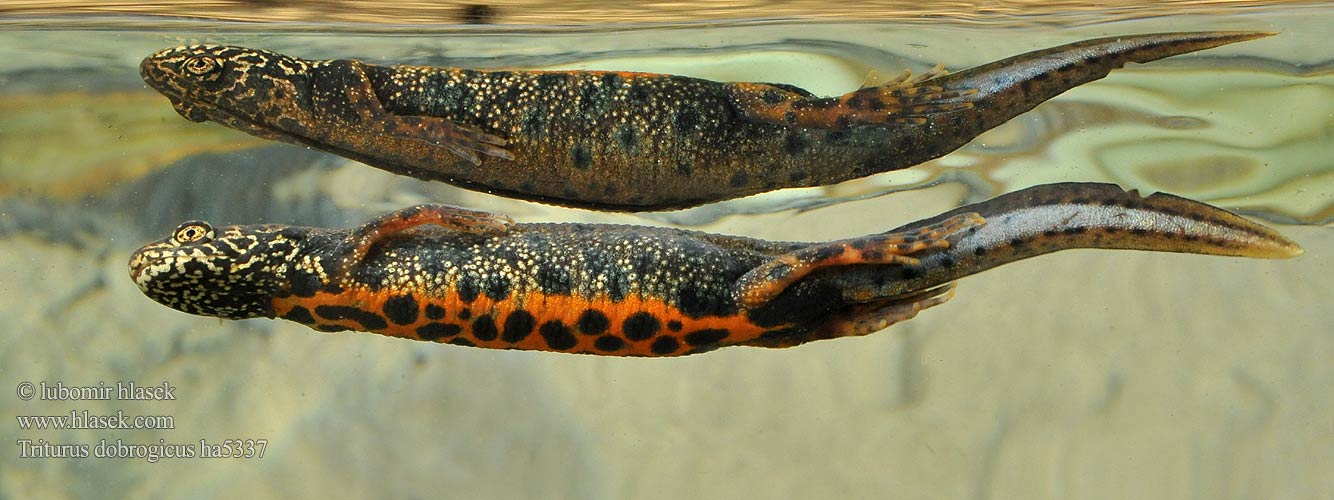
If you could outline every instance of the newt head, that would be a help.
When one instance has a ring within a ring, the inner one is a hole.
[[[212,120],[264,138],[278,139],[280,135],[271,124],[283,117],[282,110],[294,108],[293,101],[305,85],[307,62],[269,51],[218,45],[190,45],[166,49],[146,57],[140,64],[140,75],[148,85],[167,97],[180,115],[195,122]]]
[[[132,254],[129,264],[131,278],[145,295],[159,303],[187,313],[232,319],[271,316],[271,298],[284,288],[287,260],[296,254],[300,237],[300,229],[269,225],[257,226],[227,226],[218,231],[204,221],[190,221],[182,224],[168,237],[144,246]]]

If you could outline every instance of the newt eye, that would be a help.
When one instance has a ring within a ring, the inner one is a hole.
[[[196,56],[188,59],[183,62],[182,67],[188,72],[197,76],[204,76],[216,71],[222,67],[215,58],[206,56]]]
[[[212,240],[214,236],[214,230],[208,223],[201,221],[191,221],[181,224],[172,235],[173,242],[178,244],[199,243],[205,243]]]

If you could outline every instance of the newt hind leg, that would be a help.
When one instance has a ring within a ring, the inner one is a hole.
[[[852,336],[864,336],[880,331],[894,324],[910,320],[923,310],[942,304],[953,298],[955,290],[954,282],[905,295],[854,305],[835,314],[822,325],[807,333],[792,333],[772,335],[764,335],[740,345],[771,348],[791,347],[812,341]]]
[[[977,213],[965,213],[907,232],[884,233],[812,245],[774,258],[747,272],[733,286],[734,296],[740,305],[749,308],[759,307],[776,297],[794,283],[818,269],[835,266],[875,264],[916,265],[918,261],[913,254],[929,250],[948,248],[950,244],[947,238],[960,232],[984,224],[985,220]]]
[[[734,98],[741,111],[750,119],[773,123],[812,128],[839,129],[854,125],[923,124],[932,115],[973,108],[973,104],[968,98],[978,92],[974,89],[947,89],[931,82],[936,78],[948,74],[940,64],[927,72],[915,77],[907,70],[896,77],[877,86],[865,87],[841,96],[820,98],[768,84],[734,83]]]
[[[424,204],[398,210],[376,218],[359,227],[349,237],[350,250],[344,254],[339,270],[346,271],[360,263],[375,245],[382,241],[386,237],[424,225],[433,225],[466,234],[487,235],[504,233],[514,225],[514,221],[507,216],[490,212],[470,210],[447,205],[433,204]]]

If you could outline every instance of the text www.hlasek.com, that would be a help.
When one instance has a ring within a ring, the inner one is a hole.
[[[23,430],[70,429],[126,429],[130,430],[153,429],[175,429],[174,417],[170,415],[127,415],[118,409],[114,415],[104,415],[92,414],[87,410],[79,411],[71,410],[69,414],[55,415],[46,415],[16,416],[19,428]]]

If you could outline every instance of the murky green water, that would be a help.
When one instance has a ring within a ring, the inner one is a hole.
[[[1089,17],[1025,27],[970,23],[767,23],[618,30],[410,29],[125,22],[0,23],[0,336],[0,387],[17,389],[0,398],[0,498],[362,497],[423,498],[1331,498],[1334,466],[1334,315],[1330,315],[1334,208],[1334,71],[1329,10],[1273,8],[1230,17],[1190,16],[1099,24]],[[1010,265],[961,282],[958,299],[881,333],[776,351],[736,348],[681,359],[643,360],[468,349],[355,334],[322,335],[292,323],[263,320],[227,322],[177,313],[145,299],[126,277],[128,252],[188,219],[340,226],[413,203],[436,201],[507,213],[522,221],[582,220],[677,225],[778,239],[828,239],[879,231],[1023,186],[1069,180],[1114,182],[1146,192],[1167,191],[1219,205],[1272,224],[1307,248],[1307,255],[1285,262],[1102,251],[1066,252]],[[942,64],[955,70],[1043,47],[1112,34],[1217,29],[1281,31],[1281,35],[1125,69],[1059,97],[930,164],[828,187],[783,191],[680,212],[641,215],[603,214],[523,203],[409,179],[303,148],[265,142],[217,125],[189,123],[138,79],[138,59],[160,48],[194,41],[256,46],[309,58],[351,57],[386,63],[662,71],[719,79],[785,82],[830,95],[856,88],[868,77]],[[175,387],[171,402],[21,400],[23,382],[84,386],[128,382]],[[19,417],[89,413],[170,416],[169,430],[25,429]],[[31,456],[34,443],[87,445],[91,454],[104,441],[125,451],[195,449],[193,458],[43,458]],[[202,458],[200,439],[215,445],[229,439],[267,439],[263,458]]]

